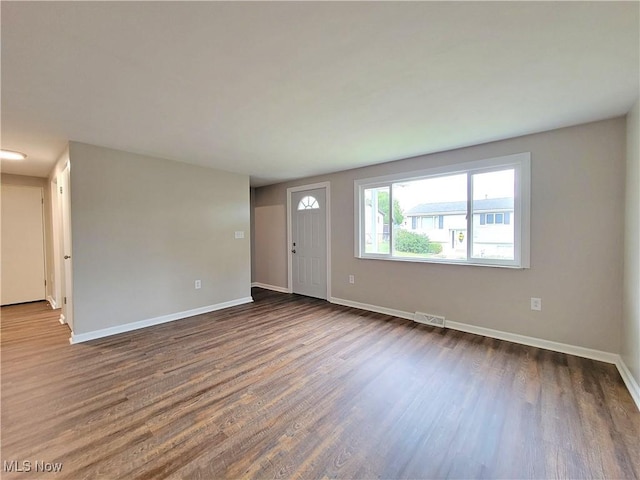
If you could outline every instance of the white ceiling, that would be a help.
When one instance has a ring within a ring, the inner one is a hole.
[[[27,162],[2,162],[2,172],[45,176],[69,139],[247,174],[256,185],[377,163],[622,115],[628,111],[639,94],[639,2],[377,2],[244,2],[1,2],[2,147],[28,153]]]

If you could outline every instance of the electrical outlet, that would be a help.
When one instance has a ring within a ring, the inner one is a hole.
[[[234,239],[243,239],[244,237],[244,231],[235,231],[234,237],[236,238]]]
[[[195,289],[200,289],[201,287],[201,280],[195,280]]]
[[[355,276],[353,275],[349,275],[349,283],[351,284],[355,284]]]
[[[541,311],[542,307],[542,303],[541,298],[531,297],[531,310],[537,311]]]

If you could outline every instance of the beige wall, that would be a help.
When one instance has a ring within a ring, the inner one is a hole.
[[[49,181],[45,178],[26,176],[7,174],[1,174],[0,179],[1,184],[32,186],[43,188],[44,198],[44,223],[45,245],[45,272],[47,284],[46,287],[46,293],[47,297],[52,297],[55,279],[53,261],[54,263],[53,238],[53,230],[51,210],[51,195]]]
[[[47,179],[39,177],[26,176],[9,174],[2,173],[0,177],[2,184],[28,186],[45,187],[47,183]]]
[[[254,219],[255,244],[253,261],[254,267],[254,281],[269,285],[287,287],[287,249],[286,226],[286,190],[283,192],[278,190],[259,188],[256,192],[256,205],[254,209]],[[267,194],[274,193],[277,198],[268,200]],[[281,197],[283,193],[285,197],[283,204]]]
[[[249,177],[150,157],[73,142],[70,146],[74,308],[74,334],[81,334],[129,323],[250,297]],[[235,240],[234,231],[245,231],[245,238]],[[193,282],[198,279],[202,281],[202,288],[196,291]]]
[[[627,147],[625,216],[624,285],[622,337],[621,356],[637,383],[640,384],[640,119],[640,101],[637,101],[627,117]]]
[[[331,181],[332,227],[332,297],[407,311],[424,311],[443,315],[453,321],[611,352],[619,352],[621,327],[625,148],[625,118],[619,118],[451,151],[260,188],[255,191],[255,281],[281,287],[287,287],[286,240],[286,187],[323,181]],[[526,270],[359,259],[354,257],[354,180],[369,177],[500,156],[521,152],[532,152],[531,268]],[[542,297],[542,312],[530,311],[531,296]],[[348,274],[356,275],[355,286],[348,283]]]

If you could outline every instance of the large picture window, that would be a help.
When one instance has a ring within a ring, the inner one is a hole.
[[[525,268],[529,268],[530,156],[529,152],[513,155],[415,172],[355,181],[356,209],[356,257],[391,260],[466,264]]]

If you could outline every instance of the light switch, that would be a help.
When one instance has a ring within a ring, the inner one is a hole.
[[[235,231],[235,239],[243,239],[244,237],[244,231]]]

